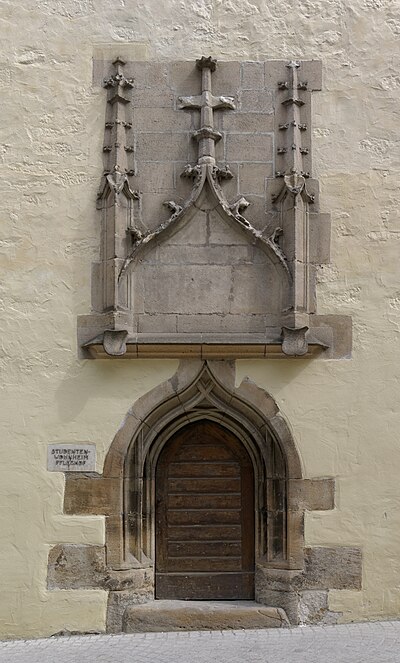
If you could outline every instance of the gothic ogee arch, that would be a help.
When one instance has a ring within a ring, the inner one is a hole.
[[[274,399],[248,379],[243,380],[239,387],[235,387],[235,363],[227,361],[182,360],[174,376],[136,401],[130,409],[107,454],[102,475],[66,476],[65,513],[105,514],[106,518],[106,540],[104,552],[104,572],[97,584],[109,591],[108,630],[120,630],[125,609],[129,604],[154,600],[155,529],[155,473],[159,454],[170,438],[188,424],[199,421],[215,422],[235,435],[245,447],[253,463],[255,482],[255,597],[259,602],[285,609],[291,621],[297,623],[299,619],[299,595],[296,584],[304,575],[307,551],[304,547],[304,513],[306,509],[333,509],[334,483],[332,479],[305,479],[300,457],[291,432]]]

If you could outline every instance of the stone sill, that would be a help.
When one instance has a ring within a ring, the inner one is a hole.
[[[180,332],[135,332],[132,328],[132,317],[125,312],[111,312],[100,314],[93,314],[78,317],[78,345],[80,358],[89,359],[116,357],[127,358],[173,358],[222,359],[313,357],[318,355],[323,359],[351,359],[352,335],[351,318],[347,316],[333,315],[306,315],[281,322],[291,326],[270,326],[265,328],[263,332],[217,332],[213,331],[184,333]]]
[[[219,359],[242,359],[265,358],[285,359],[302,358],[308,358],[318,355],[326,349],[325,345],[319,342],[309,342],[307,352],[299,357],[289,356],[283,352],[281,343],[174,343],[161,342],[155,343],[126,342],[126,353],[118,356],[111,355],[106,352],[102,343],[95,340],[84,345],[90,359],[157,359],[161,358],[176,359],[182,358]]]

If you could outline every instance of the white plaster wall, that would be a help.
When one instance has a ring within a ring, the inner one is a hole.
[[[2,1],[0,75],[2,118],[0,134],[1,200],[0,253],[2,406],[0,415],[2,424],[0,478],[1,548],[0,633],[5,637],[47,635],[62,630],[104,629],[106,594],[98,590],[46,592],[47,549],[55,543],[103,543],[103,518],[62,516],[63,475],[46,472],[46,446],[52,442],[96,442],[99,466],[129,406],[141,395],[174,373],[176,361],[106,362],[78,361],[76,345],[76,316],[90,311],[90,266],[98,252],[98,222],[94,205],[101,169],[105,92],[90,85],[92,52],[127,55],[131,59],[191,59],[207,53],[221,59],[314,58],[323,60],[324,90],[314,95],[314,175],[321,181],[321,210],[333,212],[332,264],[321,269],[318,292],[319,312],[354,315],[354,352],[352,361],[238,361],[239,378],[248,375],[272,394],[287,417],[299,447],[306,476],[337,476],[337,503],[335,511],[307,514],[306,540],[310,545],[360,544],[364,552],[363,592],[331,591],[330,609],[343,611],[343,620],[397,616],[400,609],[399,375],[400,281],[398,253],[400,244],[399,207],[399,51],[400,23],[397,0],[269,0],[194,0],[190,1],[76,0]]]

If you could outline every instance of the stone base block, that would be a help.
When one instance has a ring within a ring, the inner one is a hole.
[[[290,626],[285,612],[281,609],[269,607],[250,601],[215,602],[158,600],[145,604],[130,606],[125,610],[123,622],[123,631],[127,633],[142,632],[185,631],[215,630],[280,628]]]

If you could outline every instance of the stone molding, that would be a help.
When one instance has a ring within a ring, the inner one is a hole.
[[[127,414],[123,425],[115,436],[105,461],[102,475],[66,473],[64,513],[72,515],[101,514],[106,516],[106,546],[77,546],[58,544],[49,553],[48,589],[101,588],[109,592],[108,631],[121,631],[124,610],[131,604],[151,600],[154,595],[153,567],[154,563],[154,505],[152,495],[156,462],[163,445],[178,428],[199,418],[215,420],[235,433],[246,447],[253,461],[257,483],[264,488],[259,493],[256,506],[256,595],[259,602],[286,609],[292,623],[298,623],[305,603],[301,603],[303,592],[325,592],[325,598],[307,595],[309,601],[326,601],[326,592],[331,588],[351,587],[357,589],[361,581],[361,556],[358,548],[304,548],[304,514],[306,510],[328,510],[334,508],[335,481],[333,477],[304,479],[300,459],[291,432],[272,397],[248,379],[235,388],[235,362],[183,360],[174,376],[136,401]],[[277,490],[286,506],[283,512],[274,499]],[[268,513],[268,526],[265,525],[264,513]]]
[[[351,319],[343,327],[343,316],[319,316],[316,312],[316,271],[319,264],[329,262],[330,216],[319,212],[318,184],[311,176],[311,91],[321,89],[321,64],[314,61],[273,61],[262,63],[218,63],[212,57],[202,57],[194,63],[126,63],[119,58],[105,68],[103,84],[108,93],[103,153],[104,168],[97,205],[101,215],[101,260],[92,266],[92,313],[78,319],[78,342],[83,358],[201,357],[218,359],[256,357],[349,357],[351,348]],[[264,73],[254,78],[254,64]],[[197,237],[204,225],[205,239]],[[171,135],[171,147],[162,144]],[[179,287],[181,278],[187,283],[183,289]],[[211,227],[218,229],[213,241]]]

